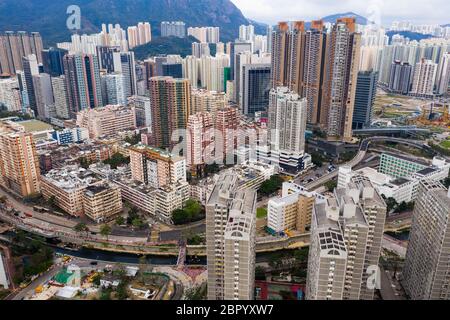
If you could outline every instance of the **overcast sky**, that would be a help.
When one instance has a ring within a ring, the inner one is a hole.
[[[410,20],[416,23],[430,23],[446,24],[450,23],[450,0],[232,0],[247,18],[261,22],[275,24],[279,21],[288,20],[305,20],[316,19],[327,15],[352,11],[366,17],[376,17],[372,20],[378,20],[384,25],[388,25],[395,20]]]

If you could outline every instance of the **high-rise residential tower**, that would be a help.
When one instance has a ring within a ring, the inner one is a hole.
[[[386,215],[386,204],[382,198],[370,182],[365,179],[351,181],[343,188],[335,190],[335,196],[314,205],[311,230],[311,242],[308,265],[306,298],[310,300],[348,300],[373,299],[374,290],[378,284],[375,277],[371,277],[374,271],[377,272]]]
[[[152,128],[153,146],[166,148],[177,144],[177,136],[173,142],[172,137],[176,129],[186,129],[188,117],[190,113],[191,105],[191,87],[188,79],[174,79],[170,77],[154,77],[149,80],[150,88],[150,95],[152,110]]]
[[[414,300],[446,300],[450,299],[450,291],[449,287],[450,277],[448,259],[450,252],[450,239],[448,235],[450,234],[450,191],[447,191],[442,184],[424,179],[420,184],[418,197],[415,204],[411,232],[403,272],[403,276],[404,280],[403,285],[410,298]]]
[[[237,176],[230,174],[223,174],[214,188],[208,200],[206,207],[206,231],[208,274],[208,300],[252,300],[254,296],[256,216],[256,192],[250,189],[243,191],[236,191],[237,185]]]
[[[373,71],[359,71],[358,76],[357,85],[355,97],[355,106],[353,116],[353,129],[361,129],[370,126],[372,121],[373,111],[373,107],[375,100],[378,78],[378,73]]]
[[[40,176],[39,159],[36,150],[35,142],[32,133],[25,133],[22,128],[13,123],[5,122],[0,122],[0,182],[9,189],[23,197],[38,193],[40,192],[40,186],[39,182]]]
[[[325,69],[321,108],[320,123],[327,133],[328,139],[332,140],[347,141],[352,141],[352,124],[358,72],[360,55],[360,45],[361,35],[355,32],[356,26],[356,22],[355,18],[339,18],[328,36],[325,63]]]
[[[64,58],[64,66],[66,85],[68,91],[69,101],[69,108],[72,118],[78,112],[85,109],[99,107],[103,106],[103,103],[101,91],[101,83],[98,60],[96,56],[88,54],[76,54],[74,55],[66,55]]]

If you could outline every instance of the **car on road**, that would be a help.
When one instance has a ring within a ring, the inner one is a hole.
[[[92,266],[97,266],[98,264],[99,263],[95,261],[91,261],[90,264]]]

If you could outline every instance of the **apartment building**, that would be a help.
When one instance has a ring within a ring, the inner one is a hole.
[[[122,213],[122,202],[121,191],[119,187],[113,184],[103,183],[105,184],[91,185],[86,188],[83,194],[83,200],[84,214],[96,222],[99,223],[109,220],[116,215]]]
[[[165,151],[147,146],[142,145],[138,145],[129,149],[130,155],[130,165],[132,177],[135,180],[151,186],[155,188],[160,188],[170,184],[174,184],[180,181],[185,182],[186,180],[186,159],[182,157],[174,155]]]
[[[403,285],[410,298],[414,300],[446,300],[450,299],[449,283],[450,279],[448,261],[448,257],[450,253],[449,223],[450,207],[450,192],[440,183],[427,180],[423,180],[420,184],[419,193],[414,210],[410,237],[403,272]]]
[[[21,126],[8,121],[0,121],[0,181],[2,185],[21,196],[24,197],[41,192],[39,181],[40,177],[39,158],[36,151],[36,146],[33,134],[27,131]]]
[[[218,110],[222,109],[226,106],[228,102],[226,94],[224,93],[217,92],[200,89],[194,89],[191,94],[192,102],[191,115],[201,112],[209,112],[214,118],[216,115]]]
[[[308,271],[306,295],[308,300],[348,300],[373,299],[374,289],[376,285],[369,276],[369,268],[377,268],[381,250],[381,244],[386,214],[386,206],[380,195],[368,180],[349,182],[345,189],[336,189],[334,197],[314,206],[311,231],[311,241]]]
[[[277,233],[297,231],[297,232],[304,233],[310,229],[313,208],[316,203],[325,201],[325,199],[322,195],[313,192],[309,192],[304,188],[295,184],[286,182],[283,185],[281,197],[270,200],[268,204],[268,215],[267,226],[272,230]]]
[[[74,166],[67,166],[61,169],[55,169],[42,176],[40,181],[43,198],[49,200],[50,198],[54,199],[54,203],[66,213],[73,216],[81,216],[85,213],[85,209],[83,205],[83,197],[87,187],[102,184],[103,180],[91,171],[82,169],[76,165]]]
[[[214,152],[214,144],[213,139],[214,135],[213,120],[211,114],[207,113],[198,113],[191,116],[190,115],[187,126],[187,146],[186,151],[187,165],[191,167],[191,170],[196,168],[196,166],[213,163],[214,157],[210,155]]]
[[[229,174],[224,174],[215,186],[208,200],[206,208],[206,226],[208,277],[208,300],[252,300],[254,294],[255,232],[256,200],[256,191],[252,190],[236,191],[237,178]]]
[[[87,109],[83,110],[78,113],[76,122],[77,126],[88,129],[90,138],[95,139],[104,136],[115,134],[118,132],[136,129],[136,120],[135,109],[133,105],[128,106],[112,105],[93,109]]]

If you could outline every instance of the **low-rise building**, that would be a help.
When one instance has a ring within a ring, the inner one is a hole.
[[[283,185],[282,197],[271,199],[268,204],[268,216],[267,225],[272,231],[277,233],[286,232],[297,231],[304,234],[309,228],[311,224],[311,218],[314,204],[325,201],[324,196],[313,192],[309,192],[304,188],[295,184],[286,182]]]
[[[107,183],[87,187],[83,195],[84,214],[98,223],[105,221],[107,221],[116,215],[120,214],[123,210],[122,203],[121,191],[119,187],[115,185]]]
[[[381,158],[381,163],[379,172],[371,168],[365,168],[355,171],[348,167],[339,167],[338,187],[343,188],[353,177],[367,178],[371,181],[375,188],[386,198],[391,198],[395,199],[397,203],[410,202],[417,198],[420,181],[427,180],[438,182],[446,179],[449,175],[450,167],[450,163],[439,157],[435,157],[431,163],[421,162],[415,162],[411,159],[401,156],[389,154],[383,154]],[[392,173],[392,176],[386,172]]]
[[[88,129],[89,131],[90,138],[95,139],[99,137],[115,134],[120,131],[124,131],[136,128],[136,122],[135,109],[133,105],[128,106],[112,105],[93,109],[87,109],[80,111],[77,115],[77,120],[76,122],[77,126]]]
[[[172,223],[172,212],[177,209],[181,209],[189,198],[189,183],[181,181],[176,183],[167,185],[160,188],[155,188],[133,179],[131,175],[129,167],[125,166],[114,170],[110,169],[109,165],[97,164],[90,167],[91,170],[108,179],[120,188],[123,200],[128,202],[142,211],[155,217],[167,223]]]
[[[85,212],[83,201],[84,193],[89,186],[95,186],[101,184],[103,179],[99,178],[96,174],[91,171],[75,166],[68,166],[62,169],[55,169],[42,176],[40,181],[43,197],[47,200],[54,199],[54,204],[70,215],[75,216],[82,216]]]

